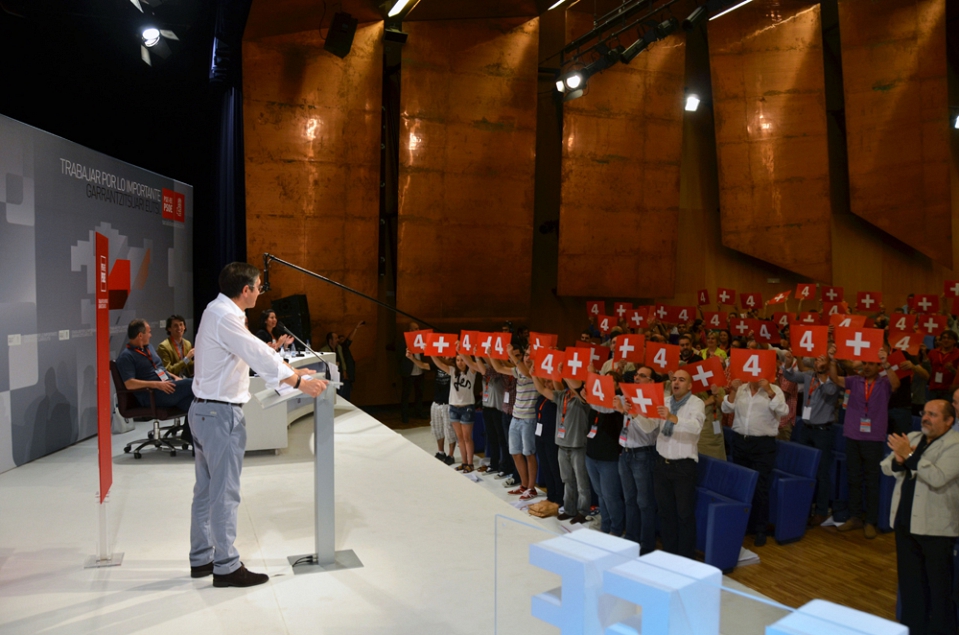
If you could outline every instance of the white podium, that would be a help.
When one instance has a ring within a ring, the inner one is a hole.
[[[335,551],[334,426],[334,407],[337,383],[331,382],[326,390],[315,399],[314,406],[314,553],[288,556],[295,574],[331,571],[363,567],[362,563],[352,550]],[[286,409],[286,402],[304,395],[298,390],[282,396],[274,390],[269,389],[254,395],[264,409],[281,406]]]

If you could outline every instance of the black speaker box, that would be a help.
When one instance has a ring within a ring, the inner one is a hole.
[[[358,22],[357,20],[347,13],[338,12],[333,16],[332,21],[325,40],[324,48],[329,52],[341,58],[345,58],[351,50]]]
[[[271,303],[271,307],[276,313],[278,320],[303,341],[310,342],[312,333],[310,315],[306,295],[298,294],[275,300]]]

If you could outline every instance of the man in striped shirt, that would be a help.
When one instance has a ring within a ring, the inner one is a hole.
[[[510,494],[524,495],[531,490],[535,496],[535,485],[538,466],[535,453],[536,403],[539,396],[531,376],[529,350],[526,346],[522,351],[522,356],[511,344],[507,346],[507,352],[512,364],[505,364],[501,361],[490,357],[491,364],[496,371],[516,378],[516,395],[508,436],[509,452],[519,473],[521,482],[517,488],[510,490]]]

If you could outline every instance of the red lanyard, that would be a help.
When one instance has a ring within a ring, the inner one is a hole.
[[[175,343],[174,344],[176,350],[178,354],[178,359],[182,360],[184,357],[184,350],[183,341],[181,338],[179,345]]]
[[[868,414],[869,406],[868,406],[870,397],[875,387],[876,381],[874,378],[871,382],[867,380],[864,384],[864,391],[865,403],[864,407],[866,416]]]
[[[820,381],[816,375],[813,375],[812,380],[813,380],[810,384],[810,389],[808,395],[808,397],[810,400],[814,393],[823,382]],[[814,385],[813,382],[817,382]]]
[[[155,370],[156,370],[156,365],[152,358],[152,356],[135,347],[131,347],[128,343],[127,348],[143,356],[148,359]]]
[[[568,391],[564,394],[563,406],[562,417],[563,415],[563,420],[565,423],[565,418],[568,405],[570,397]]]

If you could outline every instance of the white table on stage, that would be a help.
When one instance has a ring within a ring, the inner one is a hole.
[[[257,398],[250,399],[243,407],[247,430],[247,442],[246,451],[283,449],[288,447],[288,428],[291,423],[302,417],[314,413],[314,399],[302,394],[272,408],[265,408]],[[313,355],[308,354],[288,361],[294,369],[319,363]],[[266,389],[264,380],[258,376],[252,376],[250,380],[250,394],[255,395]],[[322,360],[331,365],[335,365],[335,353],[318,353]]]

